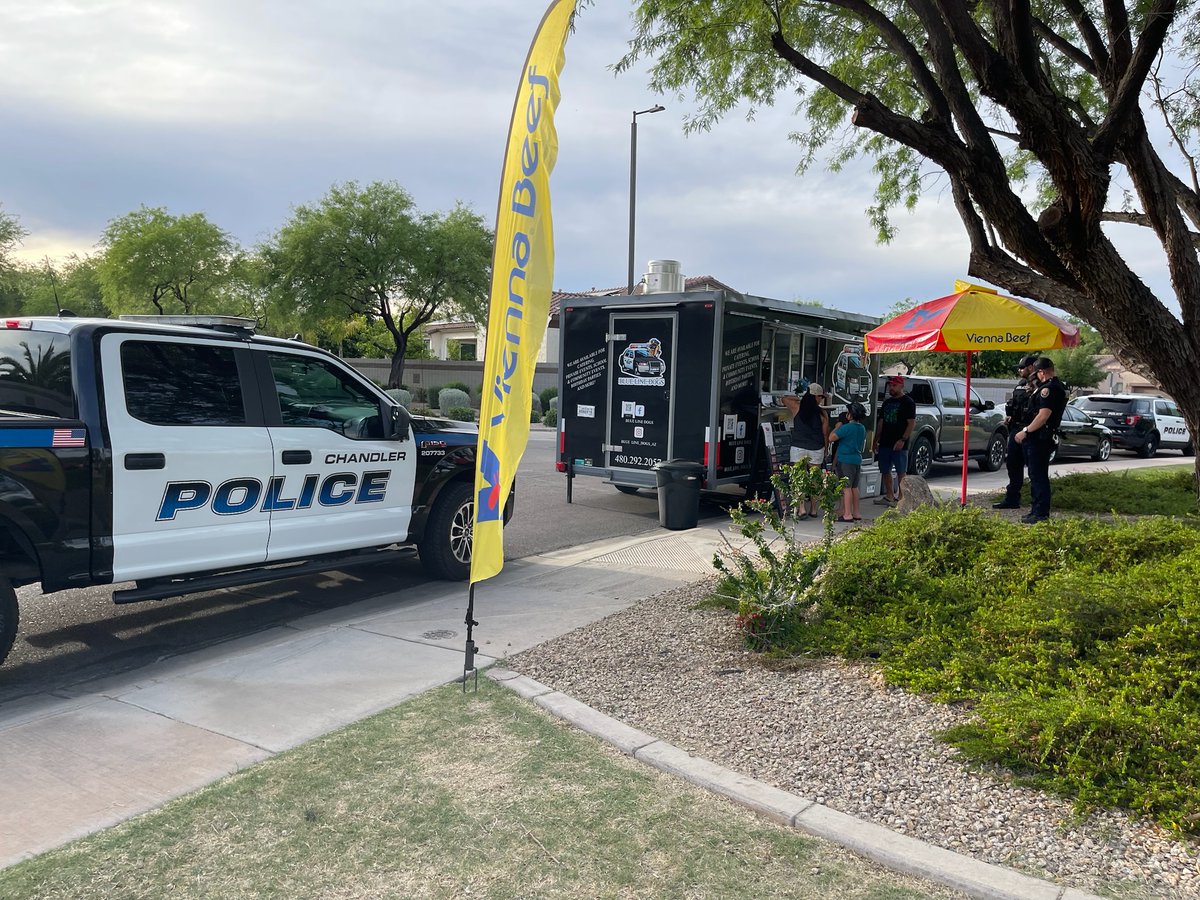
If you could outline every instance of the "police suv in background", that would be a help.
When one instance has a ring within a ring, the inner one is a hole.
[[[302,343],[253,335],[253,320],[224,317],[130,317],[114,320],[61,317],[2,319],[0,330],[0,661],[11,648],[19,619],[14,587],[40,581],[44,593],[98,584],[137,582],[112,594],[116,603],[158,599],[375,561],[396,545],[416,545],[423,565],[436,577],[461,580],[469,577],[477,432],[475,425],[412,416],[379,388],[333,355]]]
[[[1143,458],[1153,457],[1159,449],[1173,449],[1182,451],[1184,455],[1194,455],[1194,445],[1185,419],[1173,401],[1164,398],[1122,394],[1094,394],[1075,399],[1071,404],[1110,429],[1114,447],[1136,451]]]

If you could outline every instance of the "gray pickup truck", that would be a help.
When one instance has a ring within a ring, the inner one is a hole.
[[[909,457],[908,472],[926,478],[934,461],[961,459],[964,421],[966,417],[966,385],[964,380],[950,377],[905,375],[905,390],[916,403],[916,423],[908,445]],[[996,471],[1005,463],[1008,431],[1004,423],[1004,411],[995,409],[993,401],[983,401],[972,388],[970,402],[969,457],[977,460],[984,471]],[[880,377],[878,384],[879,403],[886,397],[885,378]]]

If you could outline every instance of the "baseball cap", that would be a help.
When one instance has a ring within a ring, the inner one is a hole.
[[[821,384],[815,383],[809,383],[808,393],[819,397],[824,395],[824,390]]]
[[[1034,365],[1035,370],[1053,370],[1056,368],[1053,360],[1047,357],[1040,357]]]
[[[1018,368],[1024,368],[1034,364],[1038,361],[1038,356],[1035,354],[1028,354],[1022,358],[1018,364]]]
[[[903,376],[899,375],[893,375],[888,377],[886,383],[891,384],[898,383],[903,384],[905,380]]]

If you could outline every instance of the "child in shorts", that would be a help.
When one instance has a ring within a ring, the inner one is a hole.
[[[835,473],[849,482],[843,491],[843,512],[837,521],[847,523],[861,521],[860,496],[859,484],[862,464],[862,454],[865,444],[866,431],[862,423],[866,416],[865,408],[860,403],[852,403],[848,409],[848,422],[839,422],[829,435],[830,444],[836,447],[836,460]]]

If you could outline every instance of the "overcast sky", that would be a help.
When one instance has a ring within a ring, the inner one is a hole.
[[[106,222],[144,204],[183,214],[200,211],[247,248],[270,235],[287,219],[293,205],[318,201],[334,182],[397,181],[427,210],[448,210],[459,199],[493,222],[503,147],[521,66],[545,4],[542,0],[291,0],[0,0],[0,115],[5,124],[0,163],[0,204],[30,232],[22,251],[27,258],[91,250]],[[569,291],[624,284],[628,253],[630,113],[662,102],[667,111],[638,118],[636,270],[640,276],[649,258],[678,259],[687,275],[710,274],[742,292],[781,299],[816,300],[828,306],[878,315],[902,298],[930,299],[947,294],[966,268],[967,246],[947,190],[928,195],[915,214],[896,213],[900,236],[889,246],[876,245],[865,216],[874,180],[867,174],[832,175],[818,167],[796,177],[797,150],[785,136],[798,125],[789,103],[748,123],[738,114],[704,135],[683,136],[684,103],[650,93],[644,70],[615,77],[608,67],[622,55],[630,30],[625,0],[597,0],[568,41],[557,124],[561,150],[551,183],[556,233],[556,287]],[[1146,255],[1151,281],[1158,260]]]

